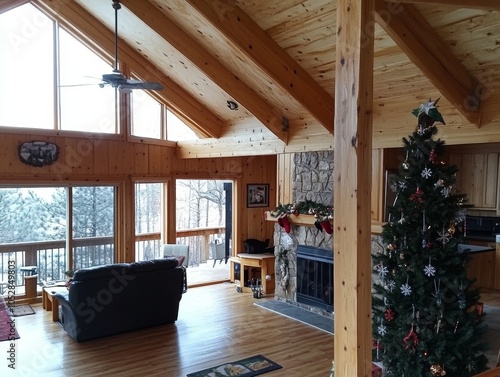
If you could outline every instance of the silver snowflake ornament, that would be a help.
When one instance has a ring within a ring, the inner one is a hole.
[[[432,175],[432,171],[431,169],[426,167],[422,170],[421,175],[422,177],[427,179],[431,177]]]
[[[407,282],[400,287],[401,292],[404,296],[408,296],[411,295],[412,291],[412,289],[411,287]]]
[[[392,292],[396,285],[395,281],[394,280],[390,280],[386,282],[386,288],[391,292]]]
[[[387,329],[385,325],[381,324],[378,327],[378,334],[382,336],[385,336],[387,333]]]
[[[377,266],[378,272],[381,277],[385,277],[388,273],[389,272],[387,267],[383,265],[383,263]]]
[[[400,190],[405,190],[407,186],[407,183],[404,181],[400,181],[399,184]]]
[[[441,191],[442,195],[446,198],[448,198],[450,196],[452,189],[452,187],[444,187]]]
[[[436,270],[434,266],[432,266],[429,262],[429,265],[425,266],[424,270],[424,274],[429,277],[434,276],[436,272]]]
[[[442,232],[438,232],[439,238],[438,236],[437,241],[442,242],[443,246],[450,241],[451,237],[451,236],[447,231],[443,230]]]

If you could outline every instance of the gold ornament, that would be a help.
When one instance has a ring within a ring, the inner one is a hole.
[[[438,364],[432,364],[430,368],[431,374],[434,376],[438,376],[438,377],[447,375],[446,374],[446,372],[442,366]]]
[[[452,223],[449,229],[448,228],[448,233],[452,235],[455,233],[455,225],[453,224]]]

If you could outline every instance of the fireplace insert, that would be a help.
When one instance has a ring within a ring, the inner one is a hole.
[[[334,295],[333,282],[333,250],[328,250],[310,246],[299,245],[297,249],[297,302],[314,307],[317,307],[328,312],[333,312],[333,299]]]

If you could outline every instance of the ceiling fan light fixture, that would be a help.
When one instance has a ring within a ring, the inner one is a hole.
[[[239,106],[238,105],[235,101],[229,100],[227,102],[227,107],[231,110],[235,111],[238,110]]]

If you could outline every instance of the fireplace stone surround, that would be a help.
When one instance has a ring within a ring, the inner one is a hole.
[[[290,233],[286,233],[284,229],[279,224],[275,222],[273,239],[275,247],[275,299],[299,306],[316,313],[333,318],[334,312],[317,307],[297,302],[297,245],[311,246],[330,251],[333,258],[333,236],[312,226],[292,225]],[[295,153],[294,158],[294,166],[292,172],[293,181],[292,188],[292,202],[310,200],[327,205],[333,204],[333,151],[324,151],[322,152],[313,152]],[[383,242],[380,235],[371,235],[371,254],[379,253],[384,251]],[[282,276],[280,252],[287,249],[288,269],[288,279]],[[286,287],[282,283],[286,281]]]
[[[276,262],[275,268],[276,276],[275,299],[299,306],[319,314],[325,315],[333,318],[333,312],[322,307],[311,305],[297,300],[297,246],[302,245],[323,249],[333,255],[333,236],[314,227],[292,225],[290,233],[286,232],[277,222],[274,227],[274,239]],[[327,205],[333,205],[333,151],[324,151],[320,152],[295,153],[292,175],[292,202],[310,200]],[[280,257],[281,250],[287,250],[288,270],[288,279],[284,277],[282,268],[283,261]],[[287,284],[283,284],[286,280]]]

